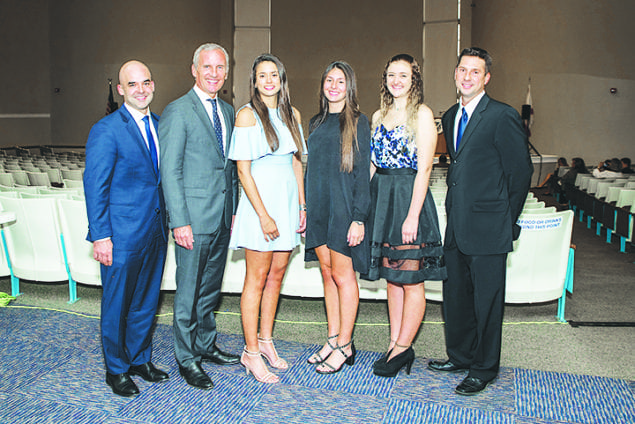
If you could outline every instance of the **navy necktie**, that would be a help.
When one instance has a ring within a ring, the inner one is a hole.
[[[462,112],[461,119],[460,119],[457,131],[456,147],[456,151],[458,151],[461,140],[462,137],[466,126],[468,122],[468,115],[465,109],[463,107]]]
[[[213,120],[214,128],[217,139],[223,159],[225,158],[224,151],[222,125],[218,113],[217,99],[207,99],[211,102],[213,109]]]
[[[149,121],[149,116],[145,116],[143,119],[145,125],[145,129],[148,143],[149,150],[153,165],[154,170],[156,175],[158,176],[158,158],[157,151],[154,138],[151,131]]]

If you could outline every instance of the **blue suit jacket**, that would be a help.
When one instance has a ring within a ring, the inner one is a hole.
[[[159,177],[154,171],[148,148],[138,127],[128,110],[123,106],[115,112],[103,118],[92,127],[86,146],[86,166],[84,174],[84,185],[89,225],[87,240],[94,241],[110,237],[115,248],[126,250],[137,250],[148,244],[151,237],[155,236],[158,227],[167,242],[167,230],[165,226],[165,207]],[[158,129],[159,116],[152,114],[154,126]]]

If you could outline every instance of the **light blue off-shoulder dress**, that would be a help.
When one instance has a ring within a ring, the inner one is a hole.
[[[251,172],[261,198],[268,213],[276,223],[280,236],[272,241],[265,241],[259,218],[246,194],[242,189],[229,246],[232,249],[246,248],[259,251],[284,251],[293,250],[300,242],[300,235],[296,232],[299,227],[299,198],[297,182],[292,166],[292,157],[298,151],[290,132],[281,119],[277,109],[269,109],[269,118],[278,136],[280,146],[273,152],[267,142],[261,121],[255,111],[256,125],[249,127],[234,127],[228,157],[233,160],[251,160]],[[306,148],[302,139],[304,153]]]

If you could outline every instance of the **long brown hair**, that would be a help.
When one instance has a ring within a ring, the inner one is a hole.
[[[300,158],[303,150],[302,139],[299,128],[299,124],[296,118],[291,105],[286,73],[284,66],[280,60],[274,55],[265,53],[258,56],[253,63],[250,77],[251,81],[250,88],[250,105],[259,117],[263,127],[267,141],[272,151],[278,150],[279,142],[278,136],[273,126],[270,121],[268,109],[266,105],[262,100],[259,93],[255,87],[257,78],[256,69],[259,64],[263,62],[271,62],[275,64],[279,75],[281,88],[277,95],[277,109],[282,121],[289,130],[297,147],[296,157]]]
[[[387,69],[393,62],[404,61],[410,65],[412,72],[411,80],[412,84],[408,96],[408,100],[406,110],[407,115],[406,124],[406,133],[416,135],[416,128],[417,114],[419,107],[423,102],[424,97],[423,92],[423,84],[420,67],[416,60],[411,55],[405,54],[398,54],[390,59],[384,68],[380,92],[380,118],[377,125],[383,121],[389,109],[394,104],[394,99],[387,86]]]
[[[340,70],[344,73],[346,81],[346,94],[344,107],[339,117],[340,123],[341,151],[341,157],[340,170],[348,173],[352,172],[354,163],[355,149],[359,150],[357,135],[357,127],[358,119],[361,113],[359,109],[357,98],[357,90],[355,73],[350,65],[343,61],[335,61],[328,65],[323,74],[321,79],[319,101],[319,111],[312,120],[312,124],[310,128],[310,133],[321,125],[327,118],[329,111],[329,104],[328,100],[324,94],[324,83],[329,72],[336,68]]]

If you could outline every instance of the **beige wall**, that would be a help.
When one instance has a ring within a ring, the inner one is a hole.
[[[50,11],[51,27],[51,83],[54,88],[59,88],[59,94],[53,94],[51,102],[52,124],[52,144],[84,145],[91,126],[105,114],[109,77],[116,84],[120,65],[129,59],[138,59],[149,65],[156,84],[155,98],[150,109],[159,114],[167,104],[191,88],[194,82],[190,70],[193,52],[202,43],[211,41],[218,42],[231,49],[233,25],[233,2],[229,0],[191,0],[185,3],[165,0],[148,0],[130,1],[126,0],[102,1],[56,0]],[[231,100],[231,80],[220,95],[227,100]],[[122,99],[115,92],[116,99],[121,107]]]
[[[50,69],[49,38],[49,0],[1,0],[0,5],[0,89],[0,146],[47,144],[50,139],[50,97],[51,89],[49,73]]]
[[[635,118],[635,82],[632,71],[635,67],[635,57],[630,48],[635,36],[635,27],[632,23],[633,2],[620,0],[534,0],[530,1],[510,0],[474,0],[473,15],[473,43],[487,49],[495,59],[488,91],[494,97],[506,102],[519,109],[525,100],[528,79],[531,78],[533,104],[535,113],[531,141],[541,153],[568,157],[581,156],[590,164],[595,164],[604,158],[629,156],[635,160]],[[610,87],[618,88],[617,95],[609,94]]]
[[[357,74],[360,108],[369,118],[379,106],[379,87],[384,66],[388,59],[397,53],[408,53],[420,60],[422,49],[422,21],[423,5],[421,0],[404,0],[399,2],[399,7],[391,7],[383,0],[354,1],[324,0],[317,2],[307,2],[301,11],[297,0],[272,0],[271,52],[280,57],[287,68],[292,101],[302,114],[305,131],[308,135],[308,121],[318,110],[318,98],[320,78],[327,65],[335,60],[344,60],[351,64]]]
[[[192,0],[177,2],[162,0],[105,1],[92,0],[3,0],[0,4],[0,34],[4,42],[0,46],[0,146],[20,144],[84,145],[90,126],[105,114],[108,78],[117,79],[117,70],[126,59],[137,58],[150,64],[157,87],[153,111],[160,113],[167,104],[190,88],[193,81],[189,70],[192,52],[201,42],[218,41],[233,54],[234,0]],[[471,43],[488,49],[495,58],[489,93],[519,110],[525,99],[527,81],[531,76],[535,115],[531,141],[541,153],[584,157],[590,164],[611,156],[635,156],[635,119],[635,81],[630,70],[635,69],[635,57],[629,49],[635,37],[635,26],[630,21],[632,0],[475,0],[462,2],[466,16],[472,14]],[[319,2],[300,2],[296,0],[271,0],[271,50],[287,65],[293,102],[303,114],[305,126],[317,109],[319,77],[328,63],[339,58],[350,62],[357,72],[361,107],[368,116],[378,107],[380,77],[387,58],[404,51],[420,59],[423,49],[424,0],[402,0],[392,8],[383,0],[326,0]],[[445,64],[432,75],[451,79],[452,66]],[[232,101],[232,82],[230,78],[221,97]],[[435,113],[444,109],[442,100],[435,100]],[[428,48],[443,44],[427,38]],[[444,5],[442,0],[428,0],[428,5]],[[610,87],[618,88],[617,95],[609,94]],[[434,67],[433,59],[425,61],[427,66]]]

